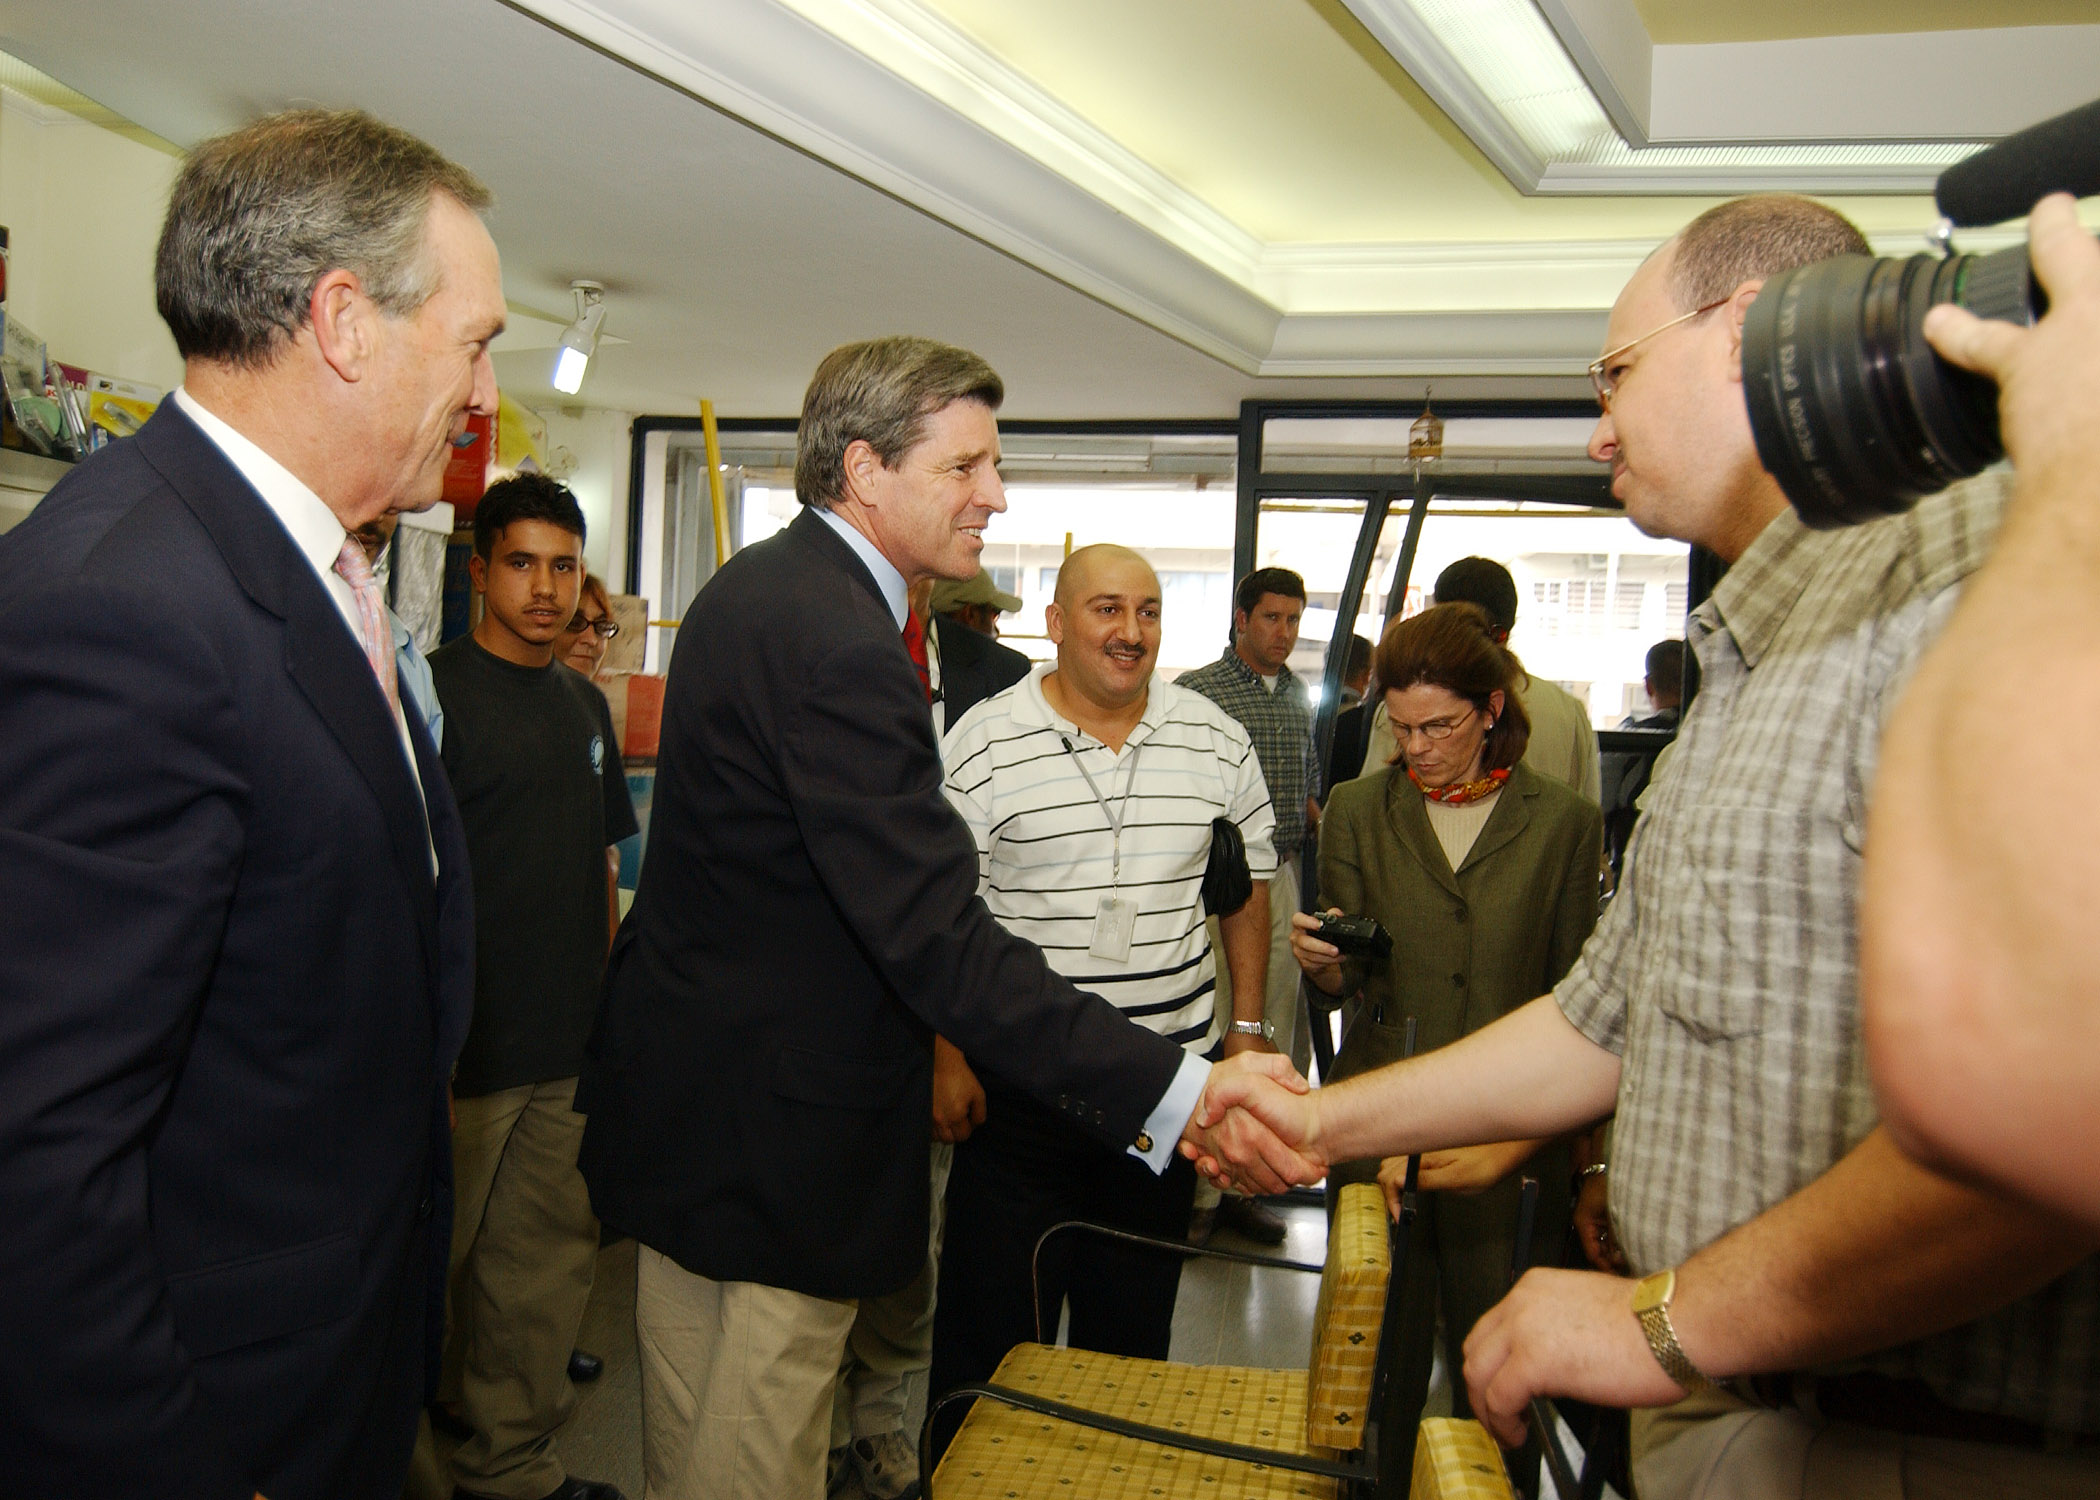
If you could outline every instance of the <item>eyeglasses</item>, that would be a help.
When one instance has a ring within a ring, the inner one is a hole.
[[[592,631],[602,640],[608,640],[616,636],[619,630],[618,624],[609,617],[590,618],[579,612],[566,626],[566,633],[579,634],[587,630]]]
[[[1389,726],[1393,732],[1397,743],[1405,746],[1418,731],[1425,738],[1433,742],[1439,742],[1448,738],[1469,718],[1477,711],[1470,707],[1466,712],[1455,718],[1432,720],[1419,725],[1409,725],[1389,720]]]
[[[1607,352],[1588,366],[1587,372],[1594,388],[1601,409],[1609,414],[1614,393],[1614,384],[1606,378],[1606,370],[1612,362],[1638,345],[1658,335],[1701,316],[1725,304],[1730,298],[1724,297],[1673,319]]]

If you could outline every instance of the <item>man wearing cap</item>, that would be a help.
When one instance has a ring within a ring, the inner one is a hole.
[[[1022,680],[1033,665],[1026,655],[998,643],[997,615],[1020,608],[1020,599],[996,589],[982,569],[973,578],[957,583],[945,580],[933,581],[924,629],[937,733],[952,730],[972,706]]]
[[[981,569],[968,580],[940,580],[934,584],[931,608],[935,615],[995,641],[1000,635],[998,620],[1001,614],[1017,612],[1022,608],[1022,599],[999,589],[985,570]]]

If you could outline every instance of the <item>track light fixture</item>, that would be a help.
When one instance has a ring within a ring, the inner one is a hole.
[[[564,331],[558,343],[551,382],[557,392],[573,396],[579,391],[590,359],[594,355],[605,314],[603,284],[588,280],[576,280],[570,284],[577,303],[577,317]]]

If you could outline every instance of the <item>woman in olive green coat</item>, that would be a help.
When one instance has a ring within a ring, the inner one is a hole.
[[[1316,919],[1297,916],[1292,948],[1316,996],[1361,1001],[1336,1060],[1336,1079],[1397,1060],[1407,1019],[1417,1022],[1417,1053],[1446,1045],[1549,991],[1570,966],[1597,920],[1602,839],[1601,812],[1576,792],[1520,764],[1528,734],[1513,657],[1493,640],[1486,616],[1469,604],[1439,606],[1389,628],[1374,661],[1404,761],[1335,788],[1320,830],[1319,907],[1377,919],[1394,940],[1388,959],[1346,958],[1311,934]],[[1469,1415],[1460,1350],[1474,1323],[1508,1288],[1522,1167],[1542,1185],[1530,1261],[1556,1265],[1569,1214],[1569,1144],[1564,1140],[1494,1143],[1424,1156],[1421,1209],[1411,1235],[1401,1300],[1398,1362],[1388,1378],[1382,1453],[1394,1493],[1403,1493],[1431,1367],[1437,1304],[1442,1303],[1455,1412]],[[1342,1163],[1330,1173],[1330,1185],[1379,1178],[1395,1204],[1402,1161]],[[1535,1478],[1537,1451],[1528,1445],[1519,1473]]]

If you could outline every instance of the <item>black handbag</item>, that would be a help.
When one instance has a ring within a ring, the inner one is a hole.
[[[1245,905],[1253,893],[1253,882],[1245,851],[1244,838],[1233,819],[1221,816],[1213,819],[1211,847],[1202,885],[1202,898],[1208,915],[1221,918],[1232,915]]]

